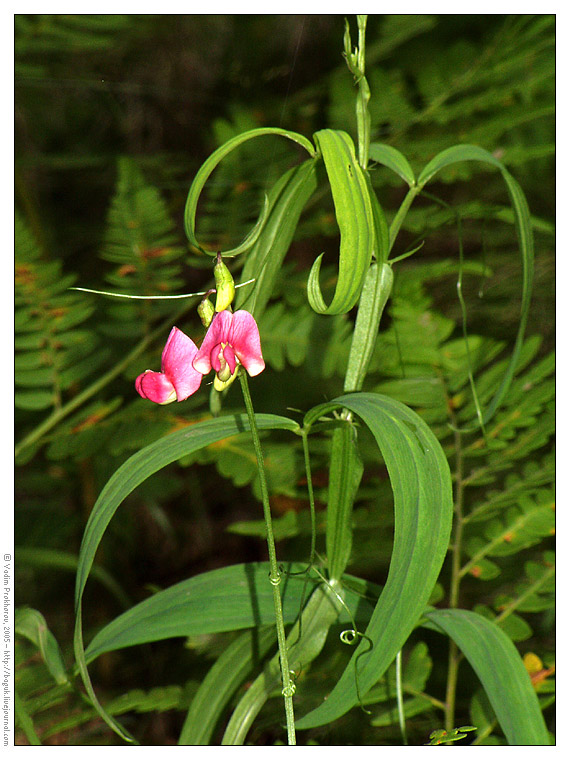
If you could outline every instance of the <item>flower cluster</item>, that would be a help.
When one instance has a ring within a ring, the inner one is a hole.
[[[241,365],[253,377],[262,372],[265,366],[261,350],[259,331],[254,318],[249,312],[242,310],[231,313],[227,297],[222,303],[218,297],[216,304],[216,311],[200,348],[177,327],[173,327],[162,354],[161,372],[147,370],[136,378],[135,387],[141,397],[159,404],[166,404],[176,401],[183,401],[198,390],[203,376],[213,369],[216,373],[213,386],[218,390],[222,390],[230,385],[236,377]],[[222,290],[217,276],[218,293]],[[220,267],[220,257],[218,257],[218,270]]]

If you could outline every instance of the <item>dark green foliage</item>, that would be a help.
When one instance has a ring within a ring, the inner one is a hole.
[[[134,452],[210,417],[208,380],[187,402],[158,408],[135,395],[134,378],[146,368],[159,369],[161,349],[173,323],[199,342],[204,332],[195,312],[197,301],[118,300],[69,290],[79,286],[134,295],[164,295],[207,290],[212,284],[212,261],[184,243],[183,204],[195,171],[212,150],[248,129],[275,124],[308,136],[324,128],[345,130],[356,142],[355,85],[340,55],[343,18],[332,16],[19,15],[15,17],[16,97],[15,355],[17,467],[15,534],[21,557],[16,585],[19,614],[16,685],[23,709],[16,728],[19,743],[33,742],[30,722],[42,743],[118,744],[80,691],[71,662],[73,577],[83,530],[96,498],[113,472]],[[500,626],[523,655],[535,655],[544,666],[529,672],[548,721],[553,714],[554,518],[554,16],[379,15],[368,18],[367,51],[372,140],[401,150],[417,175],[439,151],[459,142],[480,145],[506,164],[528,196],[536,248],[536,276],[529,326],[512,386],[485,430],[473,425],[479,406],[485,409],[505,372],[520,316],[520,271],[513,215],[501,176],[472,161],[446,168],[408,212],[391,258],[422,246],[412,257],[394,264],[395,281],[363,388],[408,404],[427,422],[443,446],[453,474],[460,536],[458,606]],[[242,433],[192,453],[156,475],[126,498],[99,550],[100,576],[86,585],[85,641],[121,612],[127,592],[133,603],[212,568],[265,560],[258,474],[250,437]],[[300,419],[308,409],[342,393],[356,312],[328,317],[314,313],[307,301],[307,272],[324,250],[319,282],[329,304],[337,283],[339,231],[326,178],[307,163],[308,183],[293,217],[272,221],[258,246],[229,262],[237,283],[255,274],[265,249],[283,264],[270,269],[256,304],[267,370],[251,384],[256,411]],[[183,644],[181,638],[99,658],[91,674],[107,710],[148,744],[176,743],[195,692],[234,640],[232,634],[213,633]],[[465,664],[461,664],[455,722],[469,724],[442,735],[448,641],[418,627],[402,649],[404,706],[410,743],[505,743],[494,710]],[[219,164],[200,199],[196,236],[211,251],[241,244],[284,173],[308,158],[280,137],[246,142]],[[386,581],[393,535],[392,491],[370,435],[356,423],[363,475],[352,516],[352,550],[340,563],[357,576],[346,582],[373,605]],[[301,438],[277,433],[262,437],[280,558],[307,563],[311,527]],[[335,724],[301,733],[303,744],[400,744],[393,664],[362,700],[372,715],[356,709]],[[339,643],[340,626],[332,627],[321,655],[298,675],[299,714],[307,714],[331,691],[353,652]],[[326,429],[311,436],[318,554],[325,558],[332,433]],[[369,176],[391,223],[407,189],[404,178],[375,162],[372,150]],[[282,719],[278,699],[267,701],[247,739],[254,745],[275,744]],[[429,604],[449,607],[453,536],[447,561]],[[237,382],[222,399],[222,416],[243,411]],[[456,285],[461,273],[466,309],[467,340]],[[236,690],[224,713],[225,723],[242,693]],[[246,289],[238,293],[238,305],[248,308]],[[223,731],[212,727],[212,743],[220,743]],[[466,255],[460,271],[458,253],[460,239]]]

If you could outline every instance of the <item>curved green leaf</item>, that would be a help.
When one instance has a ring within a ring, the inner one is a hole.
[[[487,151],[475,145],[457,145],[443,151],[428,163],[418,178],[418,185],[421,189],[442,169],[458,162],[467,161],[481,161],[499,169],[507,186],[515,218],[515,225],[521,254],[523,275],[520,322],[510,362],[500,385],[482,417],[483,426],[491,419],[503,400],[511,384],[516,369],[523,343],[530,306],[534,271],[534,246],[531,219],[527,202],[521,187],[500,161]]]
[[[43,615],[38,610],[27,608],[20,608],[15,611],[15,633],[29,640],[38,648],[47,667],[57,684],[66,684],[68,680],[62,656],[57,640],[49,629]]]
[[[378,263],[374,262],[370,267],[365,279],[362,291],[362,295],[357,313],[344,383],[344,392],[351,392],[361,390],[376,344],[380,323],[384,309],[391,294],[394,278],[392,266],[387,263]]]
[[[374,243],[374,254],[376,262],[381,263],[386,262],[388,258],[390,250],[390,234],[388,225],[382,208],[372,185],[369,173],[367,171],[365,176],[372,208],[374,225],[375,242]]]
[[[218,633],[273,624],[275,620],[273,591],[268,579],[268,564],[263,562],[234,565],[210,571],[181,582],[159,592],[141,602],[116,618],[97,633],[86,650],[86,661],[91,662],[103,653],[131,646],[172,638]],[[290,624],[297,618],[304,595],[321,582],[319,577],[300,574],[306,566],[297,562],[286,565],[282,585],[282,603],[285,622]],[[360,593],[345,589],[345,603],[355,618],[368,620],[373,609]],[[343,609],[340,616],[341,623],[351,620]],[[309,587],[305,588],[308,579]]]
[[[248,140],[267,135],[277,135],[285,137],[304,147],[313,158],[316,154],[315,149],[309,140],[300,134],[279,128],[267,128],[263,127],[245,132],[229,140],[212,153],[202,165],[196,174],[189,191],[185,208],[185,214],[184,218],[186,234],[190,243],[203,252],[214,256],[216,252],[206,250],[199,243],[196,237],[196,213],[200,195],[208,179],[221,160],[240,145]],[[241,244],[235,248],[222,253],[225,256],[235,256],[251,248],[260,234],[269,211],[269,206],[267,202],[256,224]]]
[[[330,461],[326,529],[326,545],[329,579],[339,581],[349,561],[352,547],[352,520],[353,504],[361,481],[363,466],[359,455],[354,428],[349,423],[333,430]]]
[[[533,746],[550,744],[548,733],[536,694],[518,651],[506,633],[492,622],[472,611],[457,609],[439,609],[424,613],[425,617],[438,628],[452,638],[471,664],[483,686],[509,744]]]
[[[208,672],[192,701],[177,744],[199,746],[208,745],[217,722],[228,702],[255,665],[259,665],[277,639],[275,627],[260,629],[254,629],[243,634],[230,644]]]
[[[290,670],[297,673],[305,669],[320,653],[326,641],[330,627],[338,618],[342,605],[337,596],[337,592],[334,587],[321,583],[313,592],[300,618],[290,632],[287,638],[288,657]],[[248,731],[255,718],[265,703],[280,685],[281,679],[279,654],[277,652],[243,696],[236,707],[226,728],[222,742],[225,745],[240,745],[244,743]],[[335,584],[339,590],[341,585]]]
[[[355,393],[342,396],[309,412],[305,424],[309,426],[323,415],[339,407],[348,409],[361,418],[373,433],[387,467],[393,489],[395,517],[394,542],[388,577],[363,638],[347,667],[325,702],[297,722],[298,728],[308,728],[330,722],[341,716],[357,703],[386,670],[412,631],[423,611],[437,579],[448,548],[453,509],[451,479],[447,460],[437,439],[420,417],[402,404],[387,397],[370,393]]]
[[[105,486],[93,508],[86,527],[81,545],[76,579],[75,600],[76,616],[74,642],[75,657],[88,694],[102,718],[127,741],[134,741],[104,710],[98,701],[91,684],[85,659],[82,628],[82,595],[100,541],[114,513],[125,497],[152,474],[169,464],[212,443],[251,429],[246,415],[234,415],[204,421],[178,431],[155,442],[133,455],[117,470]],[[279,429],[295,431],[299,425],[290,419],[273,415],[255,415],[259,429]]]
[[[242,281],[255,280],[254,284],[240,289],[236,295],[236,309],[245,308],[259,320],[271,296],[275,281],[296,229],[299,218],[306,203],[317,187],[315,160],[309,160],[289,170],[277,182],[269,194],[269,210],[263,230],[248,256],[241,275]]]
[[[403,154],[395,148],[389,145],[380,143],[371,143],[369,153],[370,159],[389,168],[397,174],[411,187],[416,184],[414,173],[407,160]]]
[[[329,315],[345,313],[353,307],[359,298],[364,280],[372,259],[375,241],[375,220],[366,176],[357,161],[351,138],[345,132],[332,130],[322,130],[313,135],[322,154],[331,188],[337,221],[341,235],[338,280],[332,301],[328,307],[323,298],[319,283],[319,276],[323,253],[315,260],[310,272],[307,285],[309,303],[316,312]]]

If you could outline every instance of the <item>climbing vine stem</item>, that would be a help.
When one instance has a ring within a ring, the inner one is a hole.
[[[257,461],[266,530],[270,568],[269,579],[272,586],[276,623],[276,627],[281,669],[288,738],[288,745],[295,745],[296,741],[294,721],[293,698],[295,686],[291,678],[289,667],[280,589],[281,573],[278,567],[266,476],[263,455],[246,373],[241,369],[239,375],[246,409],[250,424],[252,438]]]

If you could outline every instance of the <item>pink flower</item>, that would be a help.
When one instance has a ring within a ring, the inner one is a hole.
[[[183,401],[198,390],[202,379],[202,374],[195,370],[192,363],[198,351],[197,347],[192,340],[176,327],[173,326],[162,354],[161,372],[147,370],[136,378],[135,387],[141,397],[159,404],[167,404],[176,400]]]
[[[256,376],[264,370],[265,366],[261,350],[259,331],[255,320],[251,314],[243,310],[239,310],[234,313],[224,310],[215,315],[202,344],[193,361],[193,368],[204,375],[213,368],[216,373],[214,385],[218,391],[229,385],[235,378],[239,364],[243,366],[250,376]]]

